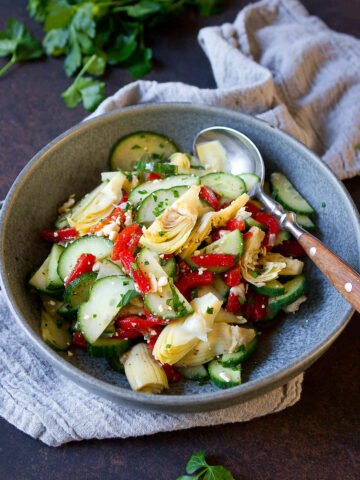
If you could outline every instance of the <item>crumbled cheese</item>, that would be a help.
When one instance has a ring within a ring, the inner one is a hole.
[[[283,308],[283,310],[287,313],[294,313],[298,311],[301,304],[307,300],[307,297],[305,296],[301,296],[295,301],[291,304]]]
[[[245,317],[241,316],[236,316],[237,320],[237,321],[238,324],[242,324],[247,323],[247,319]]]
[[[123,210],[125,210],[127,207],[127,202],[124,202],[120,204],[119,207]]]
[[[230,293],[238,296],[242,299],[245,300],[245,285],[243,284],[241,284],[230,288]]]
[[[130,211],[126,211],[125,214],[125,226],[128,226],[132,224],[132,213]]]
[[[58,232],[55,231],[53,234],[56,239],[58,236]]]
[[[58,211],[59,215],[62,215],[69,212],[74,205],[75,203],[75,194],[71,194],[67,200],[58,208]]]
[[[52,300],[49,300],[49,305],[54,306],[56,305],[56,302]]]
[[[155,276],[151,271],[150,273],[149,271],[148,276],[150,283],[151,287],[151,291],[152,293],[156,293],[158,289],[158,284]]]
[[[276,235],[272,233],[269,235],[268,244],[268,245],[272,247],[275,246],[276,239]]]
[[[109,239],[113,242],[115,242],[118,236],[118,232],[114,231],[112,231],[109,236]]]
[[[83,320],[87,320],[91,317],[87,314],[86,315],[85,314],[83,318],[85,319]]]
[[[164,310],[162,305],[159,305],[158,310],[161,314],[163,311]]]
[[[161,260],[162,259],[164,258],[164,254],[160,254],[159,256]]]
[[[100,270],[101,264],[102,263],[98,261],[96,262],[95,263],[92,268],[92,271],[96,272]]]
[[[244,221],[249,218],[250,218],[252,214],[249,212],[245,210],[245,207],[241,207],[236,214],[235,219],[240,221]]]
[[[168,283],[168,278],[165,276],[161,276],[158,280],[157,284],[160,288],[167,285]]]
[[[74,355],[69,349],[67,352],[67,354],[70,358],[71,357]]]
[[[206,268],[202,267],[201,266],[198,270],[198,274],[201,275],[207,270]]]

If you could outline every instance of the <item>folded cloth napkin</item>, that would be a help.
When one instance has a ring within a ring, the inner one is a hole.
[[[218,88],[213,90],[204,90],[178,83],[135,82],[121,89],[113,96],[102,103],[93,116],[135,103],[178,101],[219,105],[254,114],[293,135],[317,151],[339,177],[344,178],[356,175],[360,169],[359,154],[354,147],[360,143],[360,80],[359,40],[331,31],[318,19],[309,16],[302,6],[295,0],[265,0],[243,8],[233,24],[207,28],[200,31],[199,40],[211,63]],[[256,399],[237,406],[204,414],[159,414],[124,408],[87,392],[65,378],[39,357],[36,351],[19,330],[0,294],[0,414],[18,428],[49,445],[55,446],[74,440],[97,438],[125,437],[150,434],[157,432],[244,421],[282,410],[299,400],[301,392],[302,374],[286,385]]]

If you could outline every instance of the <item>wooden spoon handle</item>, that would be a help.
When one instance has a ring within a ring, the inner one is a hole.
[[[323,243],[313,236],[306,232],[304,232],[299,236],[298,241],[310,258],[328,279],[332,284],[353,307],[360,313],[360,275],[345,262],[326,247]]]

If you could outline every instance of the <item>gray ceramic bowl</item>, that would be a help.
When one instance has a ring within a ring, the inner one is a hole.
[[[242,131],[252,139],[265,157],[267,171],[278,169],[287,175],[311,203],[318,213],[318,223],[323,241],[355,268],[359,267],[360,235],[359,220],[352,201],[343,186],[311,151],[287,135],[254,118],[223,109],[185,104],[164,104],[130,108],[108,114],[76,126],[53,141],[37,154],[22,171],[8,194],[1,216],[1,273],[3,289],[19,325],[42,355],[70,379],[89,390],[112,400],[136,407],[164,411],[203,411],[228,406],[254,397],[283,384],[308,367],[327,349],[344,328],[352,313],[351,307],[309,262],[307,267],[310,286],[309,299],[297,314],[288,317],[262,338],[257,352],[244,368],[244,385],[224,391],[209,386],[201,387],[191,382],[178,384],[166,395],[147,395],[131,392],[124,377],[109,370],[105,361],[82,355],[71,357],[61,355],[48,348],[41,339],[39,328],[39,307],[36,297],[28,291],[25,285],[25,277],[32,268],[41,263],[50,247],[38,238],[38,230],[51,226],[58,205],[72,193],[82,195],[97,184],[100,172],[106,170],[109,151],[114,142],[120,137],[136,130],[154,130],[174,138],[183,151],[191,150],[193,137],[199,130],[216,125],[228,126]]]

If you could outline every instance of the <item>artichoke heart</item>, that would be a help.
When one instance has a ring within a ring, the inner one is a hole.
[[[174,203],[170,206],[158,217],[154,221],[149,228],[143,228],[143,235],[140,240],[141,244],[159,253],[169,254],[173,253],[184,245],[196,223],[201,205],[199,200],[200,186],[194,185],[186,192]]]
[[[182,258],[186,258],[192,255],[192,254],[198,247],[201,243],[210,233],[213,228],[218,228],[225,225],[227,221],[235,217],[238,211],[246,204],[249,199],[248,195],[245,193],[236,199],[227,207],[216,212],[209,212],[202,216],[197,222],[197,223],[184,247],[178,249],[177,253],[181,255]]]
[[[273,253],[269,252],[264,258],[263,256],[262,262],[280,262],[285,264],[284,268],[281,271],[280,275],[287,276],[298,275],[302,273],[304,265],[304,262],[297,259],[286,257],[278,253]]]
[[[189,155],[180,152],[176,152],[169,157],[170,164],[174,165],[178,167],[178,173],[188,173],[190,169],[191,168]]]

